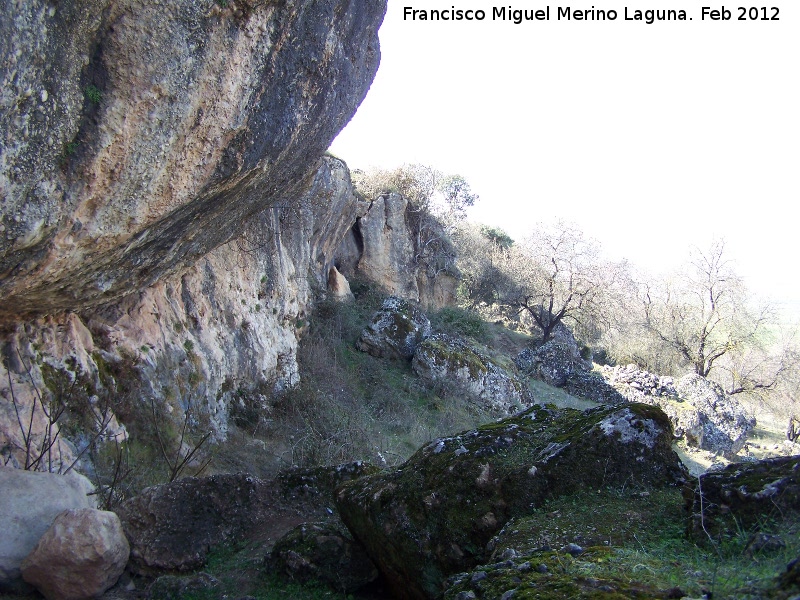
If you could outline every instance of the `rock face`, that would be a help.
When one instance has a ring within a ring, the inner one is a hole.
[[[370,324],[365,328],[356,344],[359,349],[379,358],[389,358],[410,360],[423,340],[431,335],[431,327],[429,319],[417,306],[406,300],[392,295],[384,301],[381,309],[374,315]]]
[[[49,600],[86,600],[97,597],[115,584],[124,570],[128,560],[130,550],[117,515],[111,512],[87,508],[66,511],[58,515],[52,525],[39,541],[36,547],[21,565],[24,580],[32,584]]]
[[[421,343],[414,356],[411,366],[416,374],[431,382],[459,386],[465,394],[475,398],[486,410],[501,416],[508,416],[529,405],[531,400],[525,386],[515,377],[507,372],[487,357],[461,340],[442,334],[434,334]]]
[[[311,581],[322,582],[339,591],[347,593],[352,592],[377,579],[379,573],[361,545],[355,542],[347,531],[327,524],[313,523],[305,523],[292,530],[277,542],[267,560],[268,564],[273,568],[294,580],[305,583]]]
[[[572,410],[558,411],[535,407],[514,417],[450,438],[432,441],[395,471],[370,476],[342,485],[337,494],[337,506],[347,526],[364,546],[389,582],[396,597],[404,599],[435,598],[443,594],[446,576],[463,571],[487,558],[487,544],[509,519],[541,505],[546,499],[581,490],[616,485],[671,485],[685,477],[685,471],[671,448],[672,436],[670,422],[658,408],[634,404],[621,408],[602,408],[583,413]]]
[[[143,289],[239,235],[243,221],[270,206],[283,206],[300,194],[315,163],[363,100],[380,62],[377,31],[387,7],[384,0],[259,3],[246,0],[233,4],[184,0],[165,6],[127,1],[85,0],[56,6],[40,0],[4,7],[0,25],[2,52],[0,111],[10,117],[0,122],[0,137],[5,140],[0,156],[0,269],[1,319],[97,306]]]
[[[48,473],[27,471],[0,466],[0,521],[3,525],[0,537],[0,590],[11,588],[21,582],[20,565],[52,524],[56,516],[67,509],[93,508],[93,496],[86,495],[92,490],[88,480],[74,473],[66,476]]]
[[[734,463],[719,471],[701,475],[697,485],[686,491],[686,506],[691,516],[689,531],[700,541],[707,539],[707,535],[732,535],[742,530],[747,531],[766,519],[783,519],[793,523],[800,514],[800,456],[767,459],[751,463]]]
[[[338,250],[336,259],[337,267],[347,277],[359,275],[377,283],[390,294],[417,302],[427,309],[434,309],[454,304],[458,279],[446,269],[428,269],[421,258],[425,250],[419,247],[421,242],[419,226],[411,216],[413,209],[404,197],[394,192],[370,199],[365,211],[356,222]],[[443,231],[433,235],[444,235]]]

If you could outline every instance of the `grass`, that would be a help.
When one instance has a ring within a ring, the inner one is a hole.
[[[709,593],[716,599],[764,598],[775,578],[800,551],[800,523],[773,523],[763,531],[780,535],[786,544],[785,548],[771,552],[748,552],[747,547],[752,532],[742,531],[718,544],[698,547],[685,536],[686,517],[680,490],[673,488],[640,493],[622,489],[598,490],[552,500],[529,516],[510,522],[494,540],[494,559],[499,560],[505,550],[511,547],[521,555],[515,562],[527,560],[533,565],[558,559],[561,568],[560,577],[573,581],[587,578],[612,581],[618,586],[640,586],[662,591],[678,588],[685,594],[697,598]],[[570,543],[576,543],[588,551],[575,558],[560,550]],[[498,581],[499,588],[511,583]],[[523,594],[515,597],[537,597]]]
[[[333,599],[347,599],[346,595],[341,594],[324,587],[311,585],[301,585],[281,578],[273,574],[266,573],[263,566],[264,552],[258,543],[234,547],[224,547],[215,549],[211,552],[204,572],[214,577],[219,583],[215,586],[179,595],[181,600],[216,600],[227,597],[238,598],[247,595],[260,600],[285,600],[289,598],[300,598],[312,600]]]

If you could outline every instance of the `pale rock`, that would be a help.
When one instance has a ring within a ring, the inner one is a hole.
[[[341,301],[350,301],[354,300],[354,296],[352,292],[348,281],[338,270],[335,266],[332,266],[329,271],[327,285],[327,289],[334,299]]]
[[[21,583],[20,563],[28,556],[59,514],[68,509],[91,508],[95,505],[94,496],[87,495],[93,488],[86,478],[74,472],[66,475],[21,470],[8,467],[0,467],[0,522],[3,530],[0,536],[0,590],[16,587]]]
[[[67,510],[58,515],[51,526],[39,541],[35,549],[26,557],[21,566],[22,574],[25,581],[32,584],[49,600],[86,600],[97,597],[115,584],[124,570],[128,560],[130,549],[119,519],[115,513],[88,508]]]

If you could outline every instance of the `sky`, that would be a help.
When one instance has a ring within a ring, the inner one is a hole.
[[[800,186],[800,5],[784,0],[769,3],[766,15],[779,20],[738,20],[742,11],[728,2],[729,20],[711,18],[723,5],[710,5],[704,20],[702,2],[665,0],[657,5],[630,0],[627,13],[658,7],[685,12],[687,20],[646,22],[626,19],[624,0],[577,4],[524,1],[512,4],[479,2],[389,0],[387,14],[380,32],[382,63],[364,103],[330,148],[353,169],[419,163],[464,176],[481,199],[470,215],[471,220],[505,229],[513,238],[523,238],[538,221],[571,220],[600,242],[609,259],[625,259],[655,275],[679,266],[693,246],[706,249],[714,239],[725,238],[728,253],[751,290],[800,317],[800,281],[796,267]],[[405,9],[484,10],[484,21],[404,19]],[[521,22],[493,20],[493,8],[544,10],[549,6],[551,19]],[[617,19],[575,21],[557,18],[558,8],[616,11]]]

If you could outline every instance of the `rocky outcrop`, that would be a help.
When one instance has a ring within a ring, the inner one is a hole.
[[[303,583],[312,582],[323,583],[338,591],[346,593],[353,592],[377,579],[379,573],[361,545],[355,542],[346,529],[323,523],[305,523],[292,530],[277,542],[266,561],[269,567],[296,581]]]
[[[419,307],[404,299],[395,296],[391,296],[384,301],[380,310],[376,312],[370,323],[363,331],[356,344],[357,348],[379,358],[389,358],[411,360],[420,344],[431,335],[431,325],[427,316]]]
[[[39,541],[35,549],[26,557],[21,566],[22,574],[25,581],[33,585],[49,600],[86,600],[97,597],[115,584],[124,570],[129,558],[129,547],[117,515],[111,512],[85,508],[66,511],[58,515],[51,526]]]
[[[800,456],[767,459],[751,463],[733,463],[719,471],[706,473],[700,476],[697,485],[686,490],[686,507],[690,515],[689,531],[699,541],[707,540],[709,536],[734,535],[742,531],[748,531],[772,520],[784,520],[795,524],[800,514]]]
[[[573,410],[558,411],[535,407],[511,418],[450,438],[433,440],[397,469],[344,484],[336,494],[340,515],[389,582],[396,597],[404,599],[436,598],[443,593],[447,576],[465,570],[487,559],[487,544],[509,519],[541,505],[548,498],[605,486],[673,485],[686,474],[671,446],[672,436],[670,422],[658,408],[635,404],[620,408],[602,408],[583,413]]]
[[[412,368],[416,374],[428,382],[454,386],[459,392],[475,399],[485,411],[502,416],[508,416],[531,404],[531,399],[528,391],[522,382],[495,363],[494,361],[463,341],[443,334],[434,334],[421,343],[413,357]]]
[[[0,590],[13,588],[21,582],[20,564],[28,556],[59,514],[68,509],[90,508],[94,507],[94,496],[87,495],[93,490],[87,479],[73,472],[65,475],[28,471],[0,466],[0,521],[3,525],[0,537]]]
[[[570,377],[582,371],[588,371],[591,367],[591,363],[582,359],[577,341],[567,327],[562,324],[553,331],[552,338],[545,343],[535,348],[526,348],[515,359],[515,363],[522,372],[542,380],[550,385],[557,387],[562,387],[566,385]]]
[[[296,355],[298,339],[307,323],[315,293],[324,290],[336,247],[358,215],[359,203],[351,186],[347,167],[336,158],[323,158],[306,191],[290,206],[271,209],[248,221],[240,238],[217,249],[192,266],[114,304],[80,314],[69,313],[18,324],[4,338],[0,368],[0,442],[20,464],[25,445],[12,402],[12,392],[26,423],[40,393],[46,398],[61,393],[51,374],[58,372],[67,383],[82,377],[82,384],[73,388],[75,394],[88,390],[89,397],[119,396],[118,390],[127,390],[135,403],[150,397],[180,420],[191,401],[217,439],[225,439],[232,406],[245,400],[264,414],[271,394],[295,385],[299,379]],[[34,411],[34,438],[39,441],[47,432],[48,422],[39,405]],[[74,452],[66,445],[57,455],[71,462]],[[11,369],[10,380],[3,364]]]
[[[728,396],[717,383],[694,374],[686,375],[676,383],[671,377],[660,376],[640,369],[634,364],[624,366],[602,367],[601,373],[605,381],[629,401],[657,405],[668,415],[673,424],[676,436],[685,440],[688,445],[730,457],[742,449],[749,434],[755,426],[755,419],[749,416],[735,398]]]
[[[680,379],[676,384],[676,388],[681,398],[688,402],[700,415],[700,435],[696,437],[698,447],[721,452],[729,456],[737,453],[744,446],[748,435],[756,425],[755,419],[749,416],[735,398],[727,395],[719,384],[695,374],[689,374]]]
[[[404,197],[397,193],[390,193],[369,199],[369,203],[337,251],[336,261],[337,267],[346,277],[361,276],[378,284],[389,294],[419,303],[426,309],[435,309],[454,304],[458,280],[452,269],[437,268],[421,246],[424,240],[419,219],[414,217],[414,209]],[[446,239],[444,231],[436,230],[431,234]]]
[[[678,394],[672,377],[660,376],[641,369],[634,363],[623,366],[618,365],[613,367],[605,365],[601,368],[601,373],[608,383],[618,389],[628,401],[653,403],[651,399],[645,399],[649,397],[658,397],[677,398]]]
[[[180,1],[169,5],[85,0],[55,5],[40,0],[6,7],[0,23],[2,46],[0,111],[9,117],[0,121],[2,213],[0,217],[0,318],[4,320],[64,310],[77,311],[104,304],[148,287],[239,235],[244,221],[268,207],[286,206],[303,192],[315,162],[351,117],[366,94],[379,63],[378,29],[386,9],[386,1],[252,2]]]

